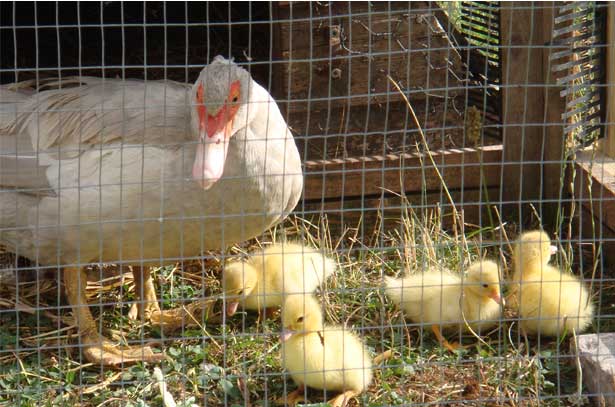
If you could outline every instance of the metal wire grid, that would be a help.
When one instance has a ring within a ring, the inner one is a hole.
[[[436,54],[444,51],[449,62],[457,51],[449,44],[437,45],[443,34],[455,29],[450,23],[440,31],[431,23],[418,49],[409,31],[401,40],[393,34],[400,23],[411,27],[435,20],[432,15],[439,8],[435,3],[373,5],[366,11],[356,11],[357,5],[307,7],[308,15],[295,15],[301,5],[197,5],[187,3],[177,10],[170,5],[85,4],[2,5],[0,36],[3,47],[1,74],[5,83],[34,77],[41,84],[43,77],[97,73],[111,78],[117,71],[122,78],[194,80],[198,71],[218,53],[232,55],[273,93],[280,80],[286,80],[286,94],[275,94],[278,104],[289,107],[285,119],[293,126],[292,104],[305,104],[303,127],[293,127],[304,161],[346,159],[351,154],[376,155],[415,153],[418,133],[408,110],[402,108],[402,126],[388,118],[398,101],[395,88],[354,94],[351,80],[344,95],[336,96],[330,79],[325,96],[311,96],[315,81],[314,65],[328,63],[326,74],[331,77],[336,63],[344,62],[349,73],[358,65],[374,78],[375,58],[387,58],[386,72],[397,72],[391,61],[397,56],[408,57],[401,76],[404,92],[413,104],[433,146],[446,146],[452,130],[458,130],[457,147],[473,147],[466,139],[463,107],[468,105],[468,92],[481,85],[468,84],[468,73],[445,75],[443,84],[433,80]],[[410,265],[419,270],[430,266],[430,251],[446,266],[459,269],[486,250],[494,259],[506,252],[507,234],[528,223],[523,219],[504,219],[505,226],[489,229],[492,221],[478,211],[478,229],[491,231],[459,254],[459,235],[435,233],[441,221],[427,218],[433,210],[441,214],[451,210],[445,190],[417,192],[412,202],[394,200],[386,190],[373,197],[365,193],[378,172],[384,185],[385,166],[365,170],[357,202],[320,200],[300,202],[295,214],[314,223],[299,221],[285,229],[282,235],[334,250],[341,269],[320,295],[327,319],[351,325],[375,353],[393,349],[396,357],[376,369],[376,384],[359,397],[364,403],[417,405],[571,403],[580,395],[583,403],[591,393],[583,387],[578,394],[577,373],[568,365],[577,359],[564,342],[542,338],[526,341],[513,328],[517,318],[506,314],[497,330],[489,336],[489,346],[451,358],[443,355],[424,326],[406,321],[378,289],[384,275],[396,275]],[[67,326],[69,306],[62,300],[58,274],[51,282],[40,279],[40,270],[56,271],[67,264],[32,265],[34,280],[16,284],[0,314],[3,327],[0,402],[9,405],[53,405],[71,401],[86,405],[161,405],[161,396],[154,388],[153,367],[139,365],[118,371],[97,365],[80,365],[79,340]],[[171,360],[160,364],[171,394],[189,405],[228,405],[261,402],[264,406],[296,387],[276,363],[278,321],[256,321],[253,315],[245,314],[220,326],[201,321],[200,329],[185,327],[170,335],[130,323],[121,315],[110,327],[132,335],[130,342],[143,344],[157,335]],[[179,263],[180,268],[160,268],[158,293],[164,308],[219,294],[218,274],[227,255],[213,254],[158,258],[160,263]],[[289,57],[281,59],[274,48],[275,24],[292,26],[308,24],[309,57],[293,56],[293,35],[288,36]],[[127,283],[120,283],[91,306],[106,311],[99,321],[109,324],[107,315],[125,314],[132,301]],[[314,55],[314,33],[319,26],[340,24],[347,30],[340,35],[340,45],[345,53]],[[293,95],[293,71],[280,77],[274,69],[289,62],[310,65],[307,98]],[[464,187],[463,170],[456,203],[485,207],[494,204],[503,212],[505,204],[537,202],[507,201],[500,192],[495,201]],[[596,267],[580,251],[573,261],[596,291],[611,284],[601,262],[590,279],[587,270]],[[574,198],[541,199],[540,204],[555,203],[562,207],[576,201],[607,201],[609,197],[586,196],[583,184]],[[64,63],[65,41],[62,30],[77,32],[77,63]],[[142,64],[131,62],[129,29],[142,30]],[[87,48],[96,48],[84,38],[87,30],[98,31],[102,51],[90,65],[83,59]],[[45,30],[55,34],[56,62],[41,64]],[[414,61],[426,62],[425,87],[413,87],[410,77]],[[185,31],[185,46],[181,55],[171,57],[171,30]],[[604,331],[612,317],[600,297],[594,331]],[[364,141],[359,148],[338,153],[326,143],[354,138]],[[594,241],[572,237],[560,240],[563,246],[608,243],[600,228]],[[163,286],[183,270],[195,287],[183,283],[178,293]],[[356,20],[363,21],[370,35],[367,44],[354,44]],[[194,55],[190,36],[199,30],[207,43]],[[337,128],[331,128],[336,102],[347,109]],[[441,174],[481,164],[447,164],[442,157]],[[404,220],[422,225],[415,230],[390,213],[397,211],[415,212]],[[380,224],[353,223],[357,214],[378,216]],[[353,118],[353,100],[368,100],[363,115]],[[76,7],[76,23],[64,23],[64,7]],[[17,282],[27,279],[26,268],[15,260]],[[20,7],[32,7],[34,19],[24,24]],[[95,280],[107,277],[107,269],[100,264],[91,273]],[[372,49],[377,38],[387,38],[387,49],[379,52]],[[151,47],[150,30],[162,30],[161,42]],[[21,34],[34,35],[33,48],[21,44]],[[331,392],[311,391],[310,399],[330,398]],[[375,21],[386,20],[386,32],[373,31]],[[436,119],[430,114],[443,98],[442,115]],[[142,19],[130,22],[133,7],[141,8]],[[452,334],[463,343],[476,340],[457,331]],[[274,16],[280,7],[288,7],[289,18]],[[324,223],[339,216],[340,231]],[[524,127],[557,125],[546,120],[542,123],[523,123]],[[506,185],[507,169],[503,164],[499,186]],[[402,166],[408,172],[429,166],[425,164]],[[447,114],[458,109],[458,121],[447,121]],[[346,227],[352,228],[336,243],[334,236]],[[344,191],[347,171],[342,166],[340,186]],[[400,143],[389,148],[385,141],[402,138]],[[325,102],[326,110],[311,109],[317,102]],[[327,166],[310,174],[325,177]],[[533,375],[533,386],[527,386],[525,374]],[[266,46],[257,48],[255,31]],[[121,45],[119,62],[112,45]],[[313,131],[314,123],[325,123],[321,130]],[[107,16],[119,14],[120,19],[110,22]],[[23,56],[37,50],[33,61]],[[375,127],[373,115],[384,117]],[[559,6],[530,4],[526,8]],[[564,165],[569,162],[554,160],[545,162]],[[98,14],[99,22],[84,21]],[[537,25],[531,20],[526,28],[533,30]],[[192,12],[202,9],[195,22]],[[548,88],[551,84],[524,84]],[[567,224],[563,221],[558,230],[563,233]],[[260,239],[267,241],[273,237],[265,233]],[[507,127],[505,116],[498,127]],[[51,335],[54,343],[41,339]],[[536,217],[544,215],[539,205]],[[579,225],[587,214],[581,211]],[[546,163],[542,160],[523,164]]]

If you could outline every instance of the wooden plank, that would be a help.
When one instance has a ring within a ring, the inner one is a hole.
[[[405,200],[397,196],[389,196],[380,198],[339,200],[324,202],[313,202],[304,204],[301,215],[309,220],[312,216],[320,218],[326,217],[331,233],[336,236],[348,228],[356,228],[360,222],[366,232],[371,232],[381,221],[383,230],[390,230],[401,225],[401,221],[406,208],[410,207],[418,214],[428,214],[438,209],[441,211],[442,228],[450,228],[453,222],[452,213],[452,208],[443,193],[433,192],[426,194],[414,193],[405,196]],[[499,187],[487,188],[488,199],[485,195],[485,190],[467,189],[450,191],[458,212],[463,212],[464,223],[472,225],[489,225],[489,218],[487,214],[489,200],[494,201],[499,197]]]
[[[401,100],[401,96],[391,89],[387,78],[388,74],[409,91],[411,100],[450,97],[464,92],[466,85],[455,78],[464,78],[461,59],[429,10],[437,7],[435,3],[421,2],[303,2],[286,5],[275,4],[276,12],[280,19],[274,24],[277,35],[275,42],[280,59],[274,65],[276,80],[273,94],[281,108],[293,112],[346,106],[383,104]]]
[[[593,211],[594,218],[615,233],[615,158],[606,157],[600,154],[589,151],[578,152],[575,163],[577,173],[575,179],[575,191],[577,198],[581,205],[589,211]]]
[[[350,159],[309,161],[305,163],[304,200],[317,202],[330,199],[349,199],[380,196],[384,194],[398,193],[402,191],[408,193],[424,191],[439,191],[443,185],[425,153],[396,155],[363,157]],[[448,188],[453,189],[479,189],[484,186],[500,186],[502,155],[502,145],[478,148],[472,148],[441,150],[433,153],[433,157]]]
[[[289,114],[287,118],[289,125],[297,135],[296,139],[304,160],[332,159],[346,157],[353,157],[372,154],[383,154],[416,151],[416,143],[422,144],[419,133],[409,117],[409,113],[405,103],[392,103],[387,106],[353,106],[346,108],[334,108],[322,111],[296,112]],[[459,143],[463,142],[464,130],[463,117],[460,113],[442,103],[429,103],[415,103],[414,108],[430,147],[433,150],[459,147]],[[499,144],[499,140],[486,136],[485,144]],[[461,98],[457,98],[457,103],[462,103]]]
[[[581,205],[580,209],[575,216],[574,223],[574,230],[578,230],[579,234],[576,238],[582,243],[593,243],[597,249],[600,248],[600,251],[596,253],[598,258],[587,257],[585,264],[593,264],[594,261],[601,261],[602,265],[603,277],[615,278],[615,232],[593,218],[588,206]]]
[[[606,77],[608,87],[606,92],[607,100],[605,104],[607,108],[607,127],[606,138],[604,146],[604,152],[610,157],[615,158],[615,3],[609,2],[607,14],[607,39],[606,66],[607,70]]]
[[[543,23],[542,7],[530,2],[513,1],[500,3],[501,15],[502,72],[503,76],[502,92],[503,102],[503,152],[505,164],[506,184],[503,194],[506,201],[516,203],[537,201],[540,197],[542,179],[540,169],[541,152],[544,140],[544,108],[545,92],[544,87],[534,85],[545,84],[547,66],[543,66],[543,47],[549,34]],[[523,210],[518,219],[523,219],[525,214]],[[512,205],[516,210],[521,205]]]

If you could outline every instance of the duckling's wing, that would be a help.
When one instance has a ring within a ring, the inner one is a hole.
[[[385,291],[390,298],[397,304],[413,304],[411,303],[419,304],[430,298],[436,294],[440,295],[443,291],[450,287],[459,285],[459,279],[454,276],[447,273],[435,273],[426,273],[418,274],[399,279],[393,279],[389,277],[385,277]]]

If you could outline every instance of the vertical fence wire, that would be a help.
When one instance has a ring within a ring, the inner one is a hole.
[[[335,402],[356,405],[588,405],[595,399],[613,400],[612,389],[597,388],[588,366],[607,358],[590,345],[593,333],[607,339],[612,326],[613,166],[599,148],[608,126],[606,95],[606,5],[598,2],[465,2],[441,2],[91,3],[2,3],[0,11],[0,319],[0,405],[250,406],[290,403],[294,394],[308,403]],[[525,231],[543,229],[559,252],[548,262],[522,263],[529,255],[518,241]],[[574,330],[548,331],[548,312],[572,327],[574,303],[579,314],[589,314],[590,322]],[[221,178],[205,188],[205,168],[214,167],[220,150],[225,170]],[[216,54],[232,60],[214,71]],[[520,266],[525,280],[517,287],[512,277]],[[293,372],[291,364],[299,360],[306,372]],[[300,293],[303,309],[291,306]],[[393,287],[404,277],[403,290]]]

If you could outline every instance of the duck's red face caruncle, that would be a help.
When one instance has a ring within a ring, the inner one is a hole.
[[[238,80],[231,83],[228,94],[223,104],[215,111],[207,111],[207,102],[204,98],[204,86],[201,81],[197,87],[196,98],[196,108],[198,115],[200,141],[197,146],[196,155],[192,171],[193,179],[199,183],[204,189],[208,189],[222,176],[228,149],[229,141],[232,135],[234,118],[239,109],[240,93],[240,84]]]

